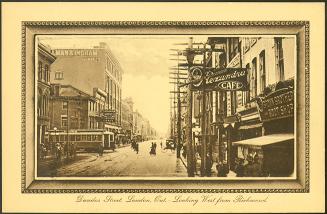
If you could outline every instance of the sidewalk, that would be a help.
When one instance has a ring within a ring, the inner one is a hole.
[[[200,173],[201,165],[201,159],[197,158],[196,169],[195,177],[196,176],[197,177],[201,177]],[[218,173],[216,169],[216,164],[218,163],[213,163],[211,170],[211,176],[209,177],[217,177],[217,175]],[[187,169],[187,162],[186,158],[184,158],[181,154],[180,160],[181,158],[182,162],[186,169]],[[227,177],[236,177],[236,173],[231,170],[230,170],[228,174],[227,173]]]

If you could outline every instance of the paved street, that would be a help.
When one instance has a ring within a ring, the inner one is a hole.
[[[129,146],[116,149],[114,152],[107,150],[101,157],[96,153],[82,153],[78,154],[78,161],[60,167],[57,171],[55,176],[60,177],[77,177],[100,176],[98,177],[106,176],[110,177],[114,176],[157,177],[187,177],[187,171],[181,160],[176,158],[176,152],[168,150],[161,149],[160,145],[160,141],[157,141],[157,153],[155,156],[149,154],[152,141],[146,141],[139,144],[139,152],[138,154]],[[165,143],[162,139],[163,146],[164,148]]]

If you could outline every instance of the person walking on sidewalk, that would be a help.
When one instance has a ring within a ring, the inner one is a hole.
[[[225,160],[222,161],[224,162],[219,161],[219,162],[216,166],[217,172],[217,176],[220,177],[227,177],[227,175],[229,172],[229,168],[227,164],[227,161]]]
[[[244,159],[239,159],[239,160],[236,166],[235,173],[236,171],[236,176],[239,177],[243,177],[244,175],[245,166],[244,165]]]
[[[98,147],[98,152],[99,156],[103,156],[103,149],[104,151],[102,144],[99,144]]]
[[[139,149],[139,144],[137,142],[135,145],[135,150],[138,155]]]
[[[62,153],[62,147],[60,143],[57,143],[56,146],[55,151],[56,161],[56,165],[57,167],[61,165]]]
[[[262,172],[262,167],[260,163],[259,162],[259,157],[257,153],[254,157],[253,168],[253,173],[252,177],[261,177],[263,173]]]
[[[244,170],[244,176],[247,177],[253,177],[254,175],[254,164],[253,166],[254,161],[252,156],[251,155],[247,155],[247,159],[248,163],[245,165]]]
[[[213,164],[210,157],[209,156],[208,154],[206,157],[206,175],[207,177],[211,177],[211,169]]]

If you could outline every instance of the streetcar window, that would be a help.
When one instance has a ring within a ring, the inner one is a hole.
[[[80,135],[76,135],[76,141],[80,141],[81,140],[81,136]]]
[[[70,141],[75,141],[75,135],[71,135],[70,137]]]
[[[96,135],[92,135],[92,140],[95,141],[96,141],[97,137]]]
[[[91,135],[87,135],[87,141],[91,141]]]
[[[54,136],[50,135],[50,142],[54,142],[55,140],[54,141]]]
[[[81,139],[83,140],[81,141],[85,141],[86,139],[86,135],[82,135]]]
[[[98,135],[98,141],[101,141],[102,139],[102,135]]]
[[[60,141],[65,141],[65,135],[60,135]]]

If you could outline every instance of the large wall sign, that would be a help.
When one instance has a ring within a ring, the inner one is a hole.
[[[248,72],[247,69],[243,68],[227,68],[214,74],[206,78],[206,83],[207,87],[211,88],[214,90],[235,91],[243,91],[248,90],[248,86],[247,77]]]
[[[261,119],[264,122],[272,120],[295,116],[294,115],[294,93],[293,88],[283,88],[285,89],[280,89],[272,93],[265,97],[259,97],[257,100],[257,104]]]
[[[193,66],[190,70],[192,85],[193,90],[201,90],[204,84],[203,83],[205,80],[205,90],[210,91],[214,90],[231,91],[244,91],[248,90],[248,84],[247,80],[248,70],[245,68],[237,68],[213,69],[208,69],[204,77],[203,67],[198,66]]]
[[[203,73],[204,75],[203,68],[199,66],[193,66],[195,67],[191,67],[190,70],[192,84],[194,87],[198,87],[202,84],[203,78]]]
[[[107,122],[114,123],[116,120],[116,111],[112,110],[105,110],[101,112],[101,117],[102,115],[103,122]]]
[[[55,49],[51,51],[54,55],[59,56],[97,56],[97,50],[85,49]]]

